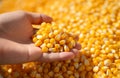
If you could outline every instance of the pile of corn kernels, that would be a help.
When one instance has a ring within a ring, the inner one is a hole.
[[[0,0],[2,1],[0,7],[0,13],[8,12],[16,10],[22,10],[29,11],[37,13],[43,13],[52,17],[53,17],[55,23],[57,24],[56,27],[58,26],[62,28],[63,28],[63,30],[69,33],[73,33],[78,35],[79,37],[78,41],[77,42],[81,44],[82,48],[80,51],[79,55],[75,58],[71,60],[62,61],[58,61],[50,63],[45,63],[33,62],[16,65],[1,65],[0,68],[0,78],[120,78],[120,0],[48,0]]]
[[[33,28],[37,29],[35,33],[32,38],[33,38],[32,40],[35,44],[35,46],[40,47],[43,53],[44,52],[50,52],[48,53],[53,52],[68,52],[72,50],[74,48],[75,48],[78,43],[77,42],[77,35],[76,35],[72,33],[68,32],[61,27],[59,24],[59,26],[55,24],[57,23],[53,22],[51,23],[53,24],[46,23],[44,22],[40,25],[36,25],[38,26],[33,25]]]

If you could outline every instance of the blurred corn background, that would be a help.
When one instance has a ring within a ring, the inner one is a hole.
[[[58,61],[50,63],[45,63],[33,62],[15,65],[0,65],[0,78],[120,78],[120,0],[0,0],[0,13],[3,13],[17,10],[21,10],[33,12],[38,13],[43,13],[53,17],[55,24],[56,22],[56,27],[60,27],[64,29],[63,30],[68,32],[71,33],[77,34],[79,38],[77,42],[81,44],[82,48],[80,51],[79,55],[75,58],[71,60],[62,61]]]

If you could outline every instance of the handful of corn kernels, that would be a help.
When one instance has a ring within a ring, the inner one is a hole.
[[[60,27],[55,24],[57,23],[52,22],[52,24],[46,23],[45,22],[43,23],[39,26],[35,26],[33,27],[38,29],[34,35],[33,36],[33,41],[35,44],[35,46],[40,47],[42,50],[42,52],[61,52],[65,51],[63,52],[68,52],[73,48],[75,47],[76,43],[76,39],[75,35],[71,34],[73,33],[68,33],[68,32],[63,29],[65,28],[58,28]]]

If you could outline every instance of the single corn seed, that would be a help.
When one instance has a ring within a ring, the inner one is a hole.
[[[38,40],[35,36],[32,40],[34,43]]]
[[[104,60],[104,65],[106,66],[110,66],[112,63],[113,62],[109,59],[105,59],[107,60]]]
[[[100,67],[96,66],[93,68],[93,72],[98,72],[99,68]]]
[[[49,38],[53,38],[54,36],[53,32],[50,32],[49,34]]]
[[[56,42],[54,38],[51,38],[50,41],[51,44],[55,44]]]
[[[42,47],[42,52],[48,52],[48,48],[46,47]]]
[[[47,47],[50,48],[54,47],[53,46],[53,44],[49,43],[47,43]]]
[[[41,46],[42,42],[41,40],[37,40],[35,43],[35,46]]]
[[[61,40],[59,41],[60,45],[63,45],[67,42],[65,40]]]
[[[55,48],[60,48],[60,44],[55,44]]]
[[[55,40],[60,41],[61,37],[61,35],[59,34],[55,36]]]
[[[68,46],[66,45],[64,45],[64,50],[65,52],[69,52],[70,50]]]
[[[44,42],[45,43],[49,43],[51,41],[49,39],[45,39]]]

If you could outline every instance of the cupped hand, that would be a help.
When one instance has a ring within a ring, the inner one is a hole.
[[[27,12],[21,11],[14,11],[16,12],[12,12],[3,14],[0,15],[0,64],[14,64],[28,62],[33,61],[46,62],[57,61],[71,59],[75,57],[78,53],[78,50],[80,50],[80,45],[76,44],[76,47],[69,52],[53,53],[43,53],[39,47],[35,47],[31,40],[31,36],[32,36],[34,31],[33,30],[32,24],[42,24],[40,23],[45,22],[50,23],[52,20],[52,18],[43,14],[39,14]]]

